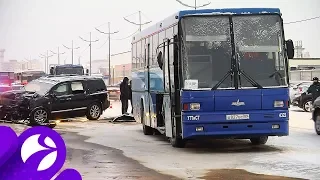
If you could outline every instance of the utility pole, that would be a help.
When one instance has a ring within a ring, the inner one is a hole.
[[[54,54],[57,54],[58,58],[58,65],[60,65],[60,55],[65,54],[65,52],[61,53],[60,54],[60,50],[58,46],[57,52],[58,53],[56,53],[52,51],[50,51]]]
[[[98,39],[94,41],[92,41],[91,32],[90,33],[90,40],[89,41],[84,39],[83,38],[79,36],[79,38],[86,42],[89,42],[90,52],[90,72],[89,73],[91,77],[92,63],[92,55],[91,57],[92,53],[92,42],[96,42],[100,40]]]
[[[49,56],[49,51],[47,50],[45,55],[41,54],[42,58],[45,58],[45,73],[48,73],[48,68],[49,64],[48,60],[50,59],[48,58],[54,56],[52,55]]]
[[[118,33],[120,31],[111,32],[110,22],[108,22],[108,32],[104,32],[100,30],[97,28],[95,28],[97,31],[103,34],[104,34],[108,35],[109,47],[108,46],[109,51],[108,58],[109,56],[108,61],[109,61],[108,64],[108,73],[109,77],[108,82],[110,86],[111,82],[111,37],[110,39],[111,35]]]
[[[70,48],[64,45],[63,46],[68,49],[70,50],[71,49],[72,57],[72,63],[73,65],[74,51],[75,49],[79,49],[81,47],[78,47],[74,48],[74,44],[72,39],[72,43],[71,48]]]
[[[139,30],[141,33],[142,29],[142,26],[148,24],[152,22],[153,21],[147,21],[149,22],[142,23],[142,12],[140,11],[136,12],[138,13],[139,19],[139,23],[136,23],[129,20],[126,18],[135,14],[136,14],[136,13],[129,15],[125,17],[124,16],[124,20],[132,24],[137,25],[139,26]]]
[[[199,8],[201,8],[207,6],[211,4],[211,2],[209,2],[205,4],[198,6],[197,5],[197,0],[195,0],[194,6],[193,6],[186,4],[179,0],[175,0],[182,5],[190,8],[194,8],[195,10]]]

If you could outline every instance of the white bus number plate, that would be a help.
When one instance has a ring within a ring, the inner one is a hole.
[[[245,120],[250,119],[250,118],[249,114],[234,114],[232,115],[226,115],[226,120]]]

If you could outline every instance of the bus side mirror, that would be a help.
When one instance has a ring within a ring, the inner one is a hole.
[[[292,40],[290,39],[291,40],[287,40],[286,43],[287,51],[287,55],[289,59],[293,59],[294,57],[294,44]]]
[[[163,59],[162,52],[160,51],[157,56],[157,60],[159,68],[162,70],[163,66]]]
[[[54,67],[51,67],[50,70],[50,75],[54,75]]]

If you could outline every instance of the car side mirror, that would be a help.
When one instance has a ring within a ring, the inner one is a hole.
[[[89,71],[90,70],[86,69],[86,75],[89,75]]]
[[[294,57],[294,44],[292,40],[291,39],[286,41],[286,46],[288,59],[293,59]]]

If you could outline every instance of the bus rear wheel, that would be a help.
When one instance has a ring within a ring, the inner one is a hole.
[[[143,128],[143,131],[144,135],[153,135],[154,132],[152,128],[146,125],[145,124],[144,111],[144,107],[142,103],[141,108],[141,120]]]
[[[268,136],[264,136],[256,138],[251,138],[250,140],[253,145],[262,145],[266,144],[266,143],[268,140]]]

